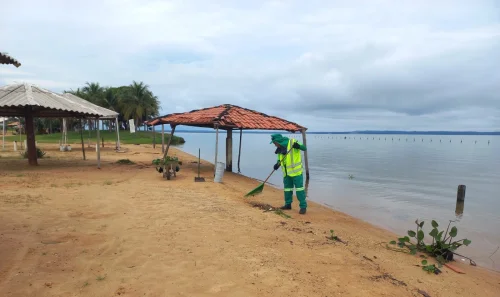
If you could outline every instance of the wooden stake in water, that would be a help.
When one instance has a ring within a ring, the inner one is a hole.
[[[458,186],[457,195],[457,202],[464,202],[465,198],[466,186],[464,185],[460,185]]]

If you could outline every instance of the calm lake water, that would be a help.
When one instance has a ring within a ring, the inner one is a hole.
[[[358,134],[340,135],[326,135],[310,134],[307,139],[310,171],[310,181],[308,187],[308,199],[330,207],[402,235],[409,229],[415,230],[414,220],[426,220],[424,228],[427,239],[431,220],[435,220],[442,226],[446,226],[449,220],[457,220],[458,237],[472,240],[470,247],[462,247],[456,252],[474,259],[476,264],[500,271],[500,250],[490,258],[500,244],[500,136],[362,135]],[[241,174],[262,180],[271,172],[276,158],[269,134],[244,134],[240,165]],[[189,153],[197,155],[200,147],[202,159],[214,162],[215,133],[179,133],[187,142],[180,148]],[[456,210],[456,194],[458,184],[466,184],[466,196],[463,214]],[[233,171],[237,172],[239,133],[233,133]],[[218,162],[225,162],[225,134],[220,133]],[[269,179],[270,183],[282,188],[282,172],[277,172]],[[302,141],[300,135],[289,135]]]

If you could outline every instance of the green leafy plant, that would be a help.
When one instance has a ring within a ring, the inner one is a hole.
[[[418,252],[422,252],[428,255],[436,258],[439,267],[448,261],[453,260],[453,255],[456,250],[463,245],[467,246],[471,244],[471,240],[464,238],[465,239],[456,240],[458,230],[456,226],[450,227],[452,222],[451,219],[445,232],[438,229],[439,225],[434,219],[431,223],[432,229],[429,234],[432,238],[432,244],[426,244],[424,241],[425,235],[423,229],[424,221],[420,222],[417,219],[415,222],[417,226],[416,231],[412,230],[407,231],[408,236],[400,237],[397,241],[391,241],[390,244],[396,245],[402,248],[408,248],[411,254],[415,254]],[[423,260],[422,262],[424,270],[434,272],[436,267],[433,265],[427,265],[427,260]],[[412,242],[412,239],[417,242]]]
[[[176,157],[167,156],[165,159],[165,160],[163,163],[163,159],[158,158],[153,160],[151,164],[156,165],[156,171],[160,172],[161,174],[163,171],[163,167],[164,165],[168,165],[172,163],[176,163],[180,165],[182,165],[182,161],[181,161]],[[180,170],[180,166],[176,166],[175,170],[178,171]]]
[[[343,243],[343,244],[347,245],[348,243],[343,241],[343,240],[334,234],[334,230],[331,229],[330,232],[330,236],[326,236],[327,239]]]
[[[334,230],[330,230],[331,235],[329,239],[338,241],[338,237],[335,235],[334,234]]]
[[[38,158],[43,158],[46,154],[46,152],[41,149],[37,147],[36,150],[37,159]],[[25,151],[20,153],[23,158],[28,158],[28,152],[26,149]]]
[[[128,159],[121,159],[119,160],[115,163],[119,164],[128,165],[132,165],[136,163]]]

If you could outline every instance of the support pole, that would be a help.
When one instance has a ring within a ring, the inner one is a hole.
[[[119,135],[120,128],[119,124],[118,117],[115,120],[116,129],[117,137],[117,151],[120,151],[121,147],[120,149],[120,133]]]
[[[219,132],[218,126],[219,125],[215,124],[216,132],[216,136],[215,153],[214,170],[214,176],[215,178],[215,173],[217,166],[218,150],[218,130]]]
[[[37,158],[34,129],[34,123],[32,114],[32,110],[31,106],[26,106],[25,109],[25,123],[27,142],[27,148],[29,165],[36,166],[38,165]]]
[[[91,129],[91,121],[89,118],[87,121],[89,134],[88,137],[88,146],[90,149],[90,145]]]
[[[242,139],[242,129],[240,129],[240,134],[239,145],[238,162],[238,173],[241,173],[240,168],[240,159],[241,155]]]
[[[156,126],[152,125],[153,141],[153,149],[155,149],[156,145],[156,140],[155,127]],[[146,126],[147,128],[147,125]]]
[[[165,162],[168,152],[170,146],[173,138],[176,126],[175,125],[171,125],[171,131],[169,139],[163,157],[163,171],[164,173],[166,169]]]
[[[226,171],[231,172],[232,172],[232,155],[233,151],[232,146],[232,129],[228,129],[227,131],[226,142]]]
[[[165,149],[164,133],[164,124],[162,124],[162,153],[164,153]]]
[[[83,131],[84,127],[83,125],[83,121],[84,120],[80,119],[80,124],[81,128],[80,126],[81,143],[82,148],[83,160],[86,160],[85,149],[84,144]]]
[[[309,172],[308,159],[308,150],[304,151],[305,164],[306,174],[306,181],[309,180],[310,176]],[[303,144],[307,147],[306,134],[306,129],[304,129],[301,131],[303,140]]]
[[[97,160],[97,166],[99,170],[100,168],[100,143],[99,145],[100,138],[99,121],[98,117],[97,119],[96,117],[96,124],[97,128],[96,133],[97,133],[96,140]]]
[[[457,191],[457,203],[460,202],[464,202],[465,198],[466,186],[464,185],[459,185]]]
[[[3,134],[2,139],[3,137],[2,141],[3,139],[2,146],[2,150],[5,150],[5,142],[6,126],[5,128],[6,122],[6,118],[3,118]]]

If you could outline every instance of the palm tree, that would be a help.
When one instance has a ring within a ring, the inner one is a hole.
[[[158,113],[160,103],[157,97],[149,90],[149,86],[141,82],[134,81],[125,91],[121,100],[121,109],[123,113],[125,119],[133,119],[135,124],[135,128],[136,132],[140,120],[143,120],[150,116]]]
[[[86,85],[82,88],[82,92],[86,95],[83,98],[97,105],[101,105],[103,100],[104,94],[104,88],[99,85],[101,84],[92,82],[93,83],[86,82]]]

